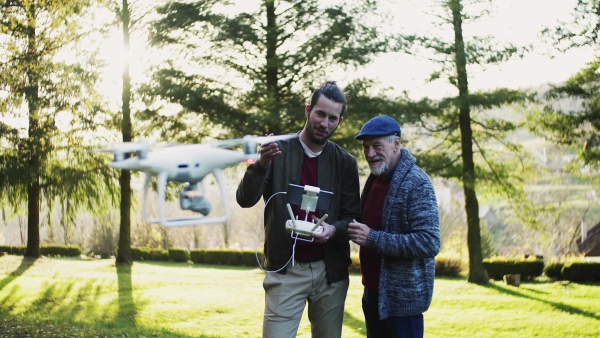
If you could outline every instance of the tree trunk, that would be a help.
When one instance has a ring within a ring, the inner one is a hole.
[[[27,68],[26,75],[28,79],[28,86],[26,90],[25,95],[28,106],[28,115],[29,125],[27,147],[27,173],[29,176],[27,191],[28,197],[28,214],[27,245],[25,256],[35,258],[40,257],[40,244],[39,223],[40,219],[39,212],[41,192],[39,173],[42,159],[40,155],[42,144],[42,131],[40,127],[39,114],[39,67],[35,67],[39,61],[37,55],[36,16],[35,3],[31,3],[27,9],[27,14],[30,19],[30,24],[27,28],[28,48],[27,62],[30,66]]]
[[[280,61],[277,52],[279,40],[279,28],[277,25],[277,17],[275,1],[271,0],[266,0],[264,3],[266,7],[266,16],[267,20],[266,31],[266,53],[265,57],[266,65],[265,75],[267,90],[267,99],[266,104],[262,107],[268,115],[268,119],[277,121],[280,117],[281,111],[281,97],[279,81]],[[278,124],[268,123],[270,129],[269,133],[279,134],[283,132],[280,128],[275,126]]]
[[[116,259],[117,263],[122,263],[131,264],[132,260],[131,251],[131,186],[130,188],[131,174],[129,170],[122,170],[119,177],[120,187],[120,222],[118,250]],[[130,22],[130,14],[128,4],[128,0],[122,0],[122,16],[121,16],[123,36],[123,47],[126,57],[122,77],[123,86],[122,91],[122,130],[123,142],[130,142],[132,139],[132,129],[130,113],[131,85],[131,81],[129,72]]]
[[[29,257],[36,258],[40,257],[40,246],[39,223],[39,209],[40,191],[39,178],[35,177],[29,184],[28,189],[28,216],[27,239],[27,244],[25,257]],[[35,173],[34,167],[30,161],[30,170]]]
[[[482,284],[488,283],[489,279],[482,264],[482,255],[479,212],[479,207],[476,192],[476,184],[475,169],[473,155],[473,144],[470,111],[467,70],[466,69],[466,58],[464,42],[462,32],[462,6],[460,0],[451,0],[450,3],[452,11],[455,36],[455,50],[457,73],[457,78],[459,93],[459,122],[461,134],[461,141],[463,168],[462,177],[465,200],[465,209],[467,217],[467,240],[469,255],[469,272],[468,281],[473,283]]]

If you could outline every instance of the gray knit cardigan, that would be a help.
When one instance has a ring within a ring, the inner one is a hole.
[[[383,208],[382,231],[371,230],[365,244],[366,246],[377,250],[382,256],[381,271],[379,285],[379,316],[381,320],[391,316],[409,316],[421,314],[429,308],[432,298],[435,272],[434,259],[440,248],[440,234],[438,208],[434,189],[431,180],[424,171],[415,164],[415,159],[408,150],[402,148],[400,161],[393,172],[388,193]],[[375,177],[371,174],[367,180],[361,198],[361,210],[363,210],[367,194]]]

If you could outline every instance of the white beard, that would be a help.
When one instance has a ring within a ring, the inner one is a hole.
[[[388,163],[383,161],[378,164],[371,165],[369,165],[371,172],[374,176],[379,176],[388,171],[389,167]]]

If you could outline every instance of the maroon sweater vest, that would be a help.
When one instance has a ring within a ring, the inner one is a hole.
[[[363,223],[368,225],[372,230],[382,230],[382,214],[384,202],[388,192],[390,182],[382,179],[378,177],[374,180],[366,198],[362,216]],[[363,246],[361,245],[359,255],[361,265],[362,283],[367,289],[378,291],[379,286],[379,279],[381,268],[381,254],[375,249]]]

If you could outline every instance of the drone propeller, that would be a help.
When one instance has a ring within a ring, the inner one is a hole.
[[[127,142],[115,143],[107,147],[103,147],[92,150],[92,152],[99,153],[110,153],[114,155],[115,161],[119,161],[125,159],[125,155],[134,153],[136,155],[141,159],[145,159],[150,151],[154,151],[163,149],[169,147],[179,145],[175,143],[169,143],[165,142],[159,143],[151,143],[145,140],[141,140],[134,142]]]
[[[296,138],[300,135],[296,133],[296,134],[281,135],[265,136],[258,137],[246,136],[243,139],[246,141],[253,142],[257,144],[265,144],[288,139]]]
[[[255,147],[259,144],[263,144],[272,143],[277,141],[290,139],[298,137],[298,134],[290,134],[286,135],[258,136],[247,135],[242,138],[228,140],[216,141],[211,143],[212,146],[222,148],[227,148],[242,145],[244,146],[244,153],[249,154],[255,153],[256,151]]]
[[[143,148],[145,149],[149,149],[150,148],[150,144],[146,141],[139,141],[137,142],[125,142],[113,144],[112,149],[112,151],[133,152],[138,151]]]

